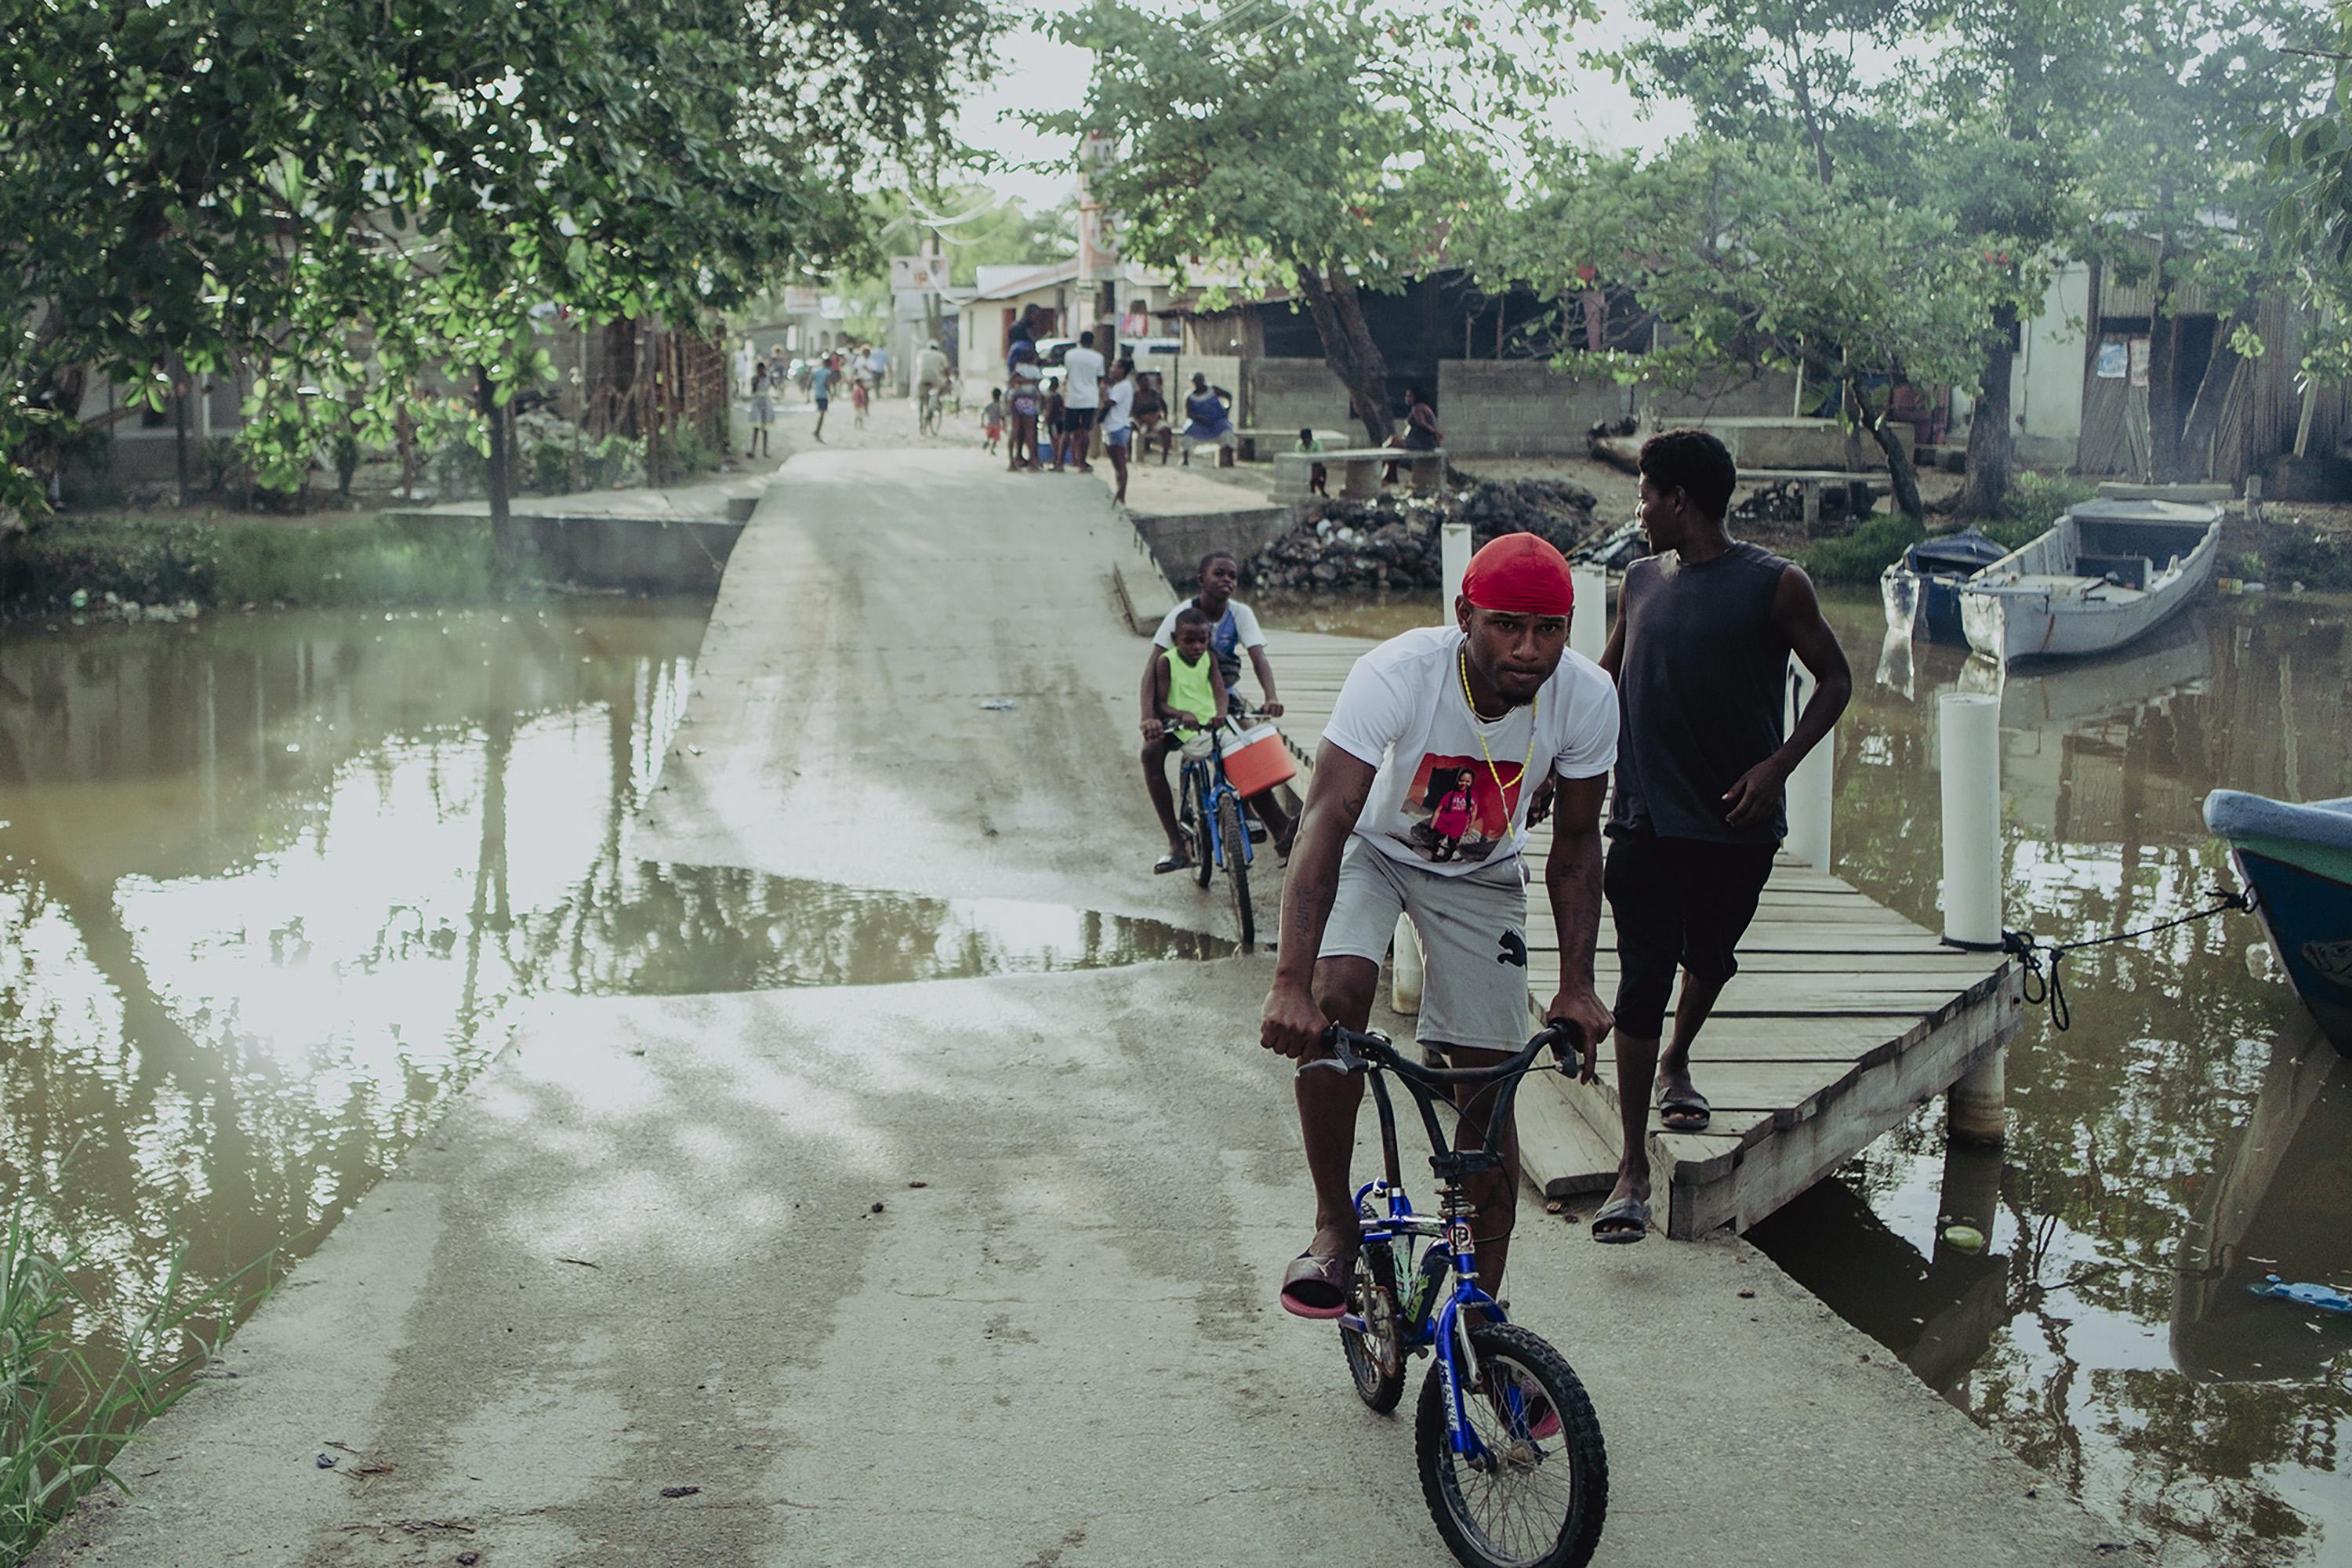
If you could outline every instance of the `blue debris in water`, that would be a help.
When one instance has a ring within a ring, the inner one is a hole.
[[[2311,1283],[2291,1283],[2283,1281],[2278,1275],[2266,1275],[2264,1283],[2249,1287],[2250,1291],[2258,1296],[2284,1300],[2322,1310],[2352,1315],[2352,1296],[2326,1286]]]

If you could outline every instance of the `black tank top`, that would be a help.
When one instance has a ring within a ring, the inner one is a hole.
[[[1637,561],[1627,572],[1618,608],[1626,633],[1619,687],[1621,737],[1610,829],[1645,827],[1661,837],[1736,843],[1777,843],[1786,833],[1785,801],[1769,818],[1738,829],[1727,824],[1721,797],[1738,779],[1783,744],[1789,644],[1773,625],[1771,613],[1780,580],[1790,563],[1754,544],[1736,542],[1722,556],[1691,566],[1673,553]]]

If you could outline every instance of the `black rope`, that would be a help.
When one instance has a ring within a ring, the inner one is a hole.
[[[2071,1008],[2065,994],[2061,967],[2066,955],[2080,950],[2136,940],[2226,913],[2252,911],[2257,908],[2257,896],[2252,889],[2239,890],[2216,887],[2208,895],[2213,901],[2209,907],[2135,930],[2067,942],[2044,942],[2030,932],[2005,930],[1999,943],[1976,942],[1944,937],[1944,944],[1966,951],[2007,952],[2018,958],[2022,973],[2023,999],[2028,1006],[2047,1006],[2053,1029],[2063,1033],[2071,1026]]]

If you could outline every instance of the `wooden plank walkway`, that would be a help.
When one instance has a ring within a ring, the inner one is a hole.
[[[1667,1194],[1660,1223],[1679,1239],[1753,1225],[1852,1157],[1925,1100],[1945,1089],[2015,1033],[2023,1019],[2020,976],[2006,958],[1948,949],[1929,931],[1877,903],[1838,877],[1782,859],[1739,950],[1741,970],[1726,989],[1698,1044],[1696,1079],[1715,1110],[1704,1134],[1667,1133],[1652,1110],[1649,1137],[1656,1189]],[[1521,1142],[1528,1174],[1555,1197],[1605,1191],[1612,1179],[1621,1127],[1613,1058],[1603,1050],[1598,1086],[1580,1086],[1556,1075],[1530,1080],[1522,1097]],[[1370,640],[1275,632],[1267,647],[1286,707],[1285,737],[1309,764],[1343,679]],[[1530,1017],[1549,1001],[1557,980],[1557,935],[1541,889],[1530,889]],[[1603,910],[1595,976],[1604,1001],[1612,995],[1618,972],[1612,923]],[[1533,833],[1527,858],[1538,871],[1550,843],[1548,825]]]

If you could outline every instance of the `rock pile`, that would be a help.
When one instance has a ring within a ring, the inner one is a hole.
[[[1302,593],[1435,589],[1443,574],[1439,526],[1447,521],[1469,521],[1475,547],[1507,532],[1534,532],[1566,552],[1598,529],[1595,496],[1580,487],[1557,480],[1524,479],[1480,483],[1449,497],[1424,499],[1385,495],[1376,501],[1331,500],[1318,513],[1270,543],[1244,565],[1252,588]]]

